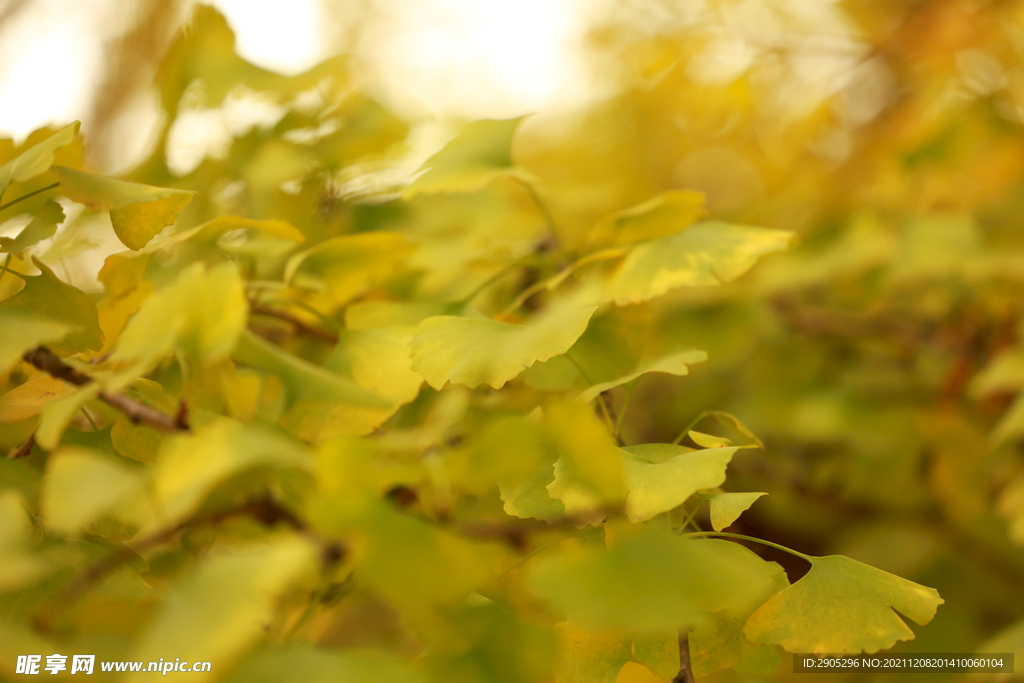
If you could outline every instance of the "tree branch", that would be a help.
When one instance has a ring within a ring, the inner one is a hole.
[[[260,304],[250,303],[250,311],[252,314],[272,318],[286,322],[294,326],[296,331],[322,340],[335,345],[339,339],[338,334],[332,330],[327,330],[311,326],[305,322],[289,313],[268,307]]]
[[[190,431],[188,420],[187,408],[180,407],[177,415],[172,416],[119,393],[101,392],[97,398],[125,414],[134,424],[142,423],[165,432]],[[76,386],[83,386],[94,382],[93,378],[68,365],[47,348],[40,346],[25,353],[23,357],[26,362],[56,378]]]
[[[685,630],[680,630],[678,639],[678,643],[680,659],[680,670],[672,680],[672,683],[695,683],[695,679],[692,670],[688,638],[688,634]]]

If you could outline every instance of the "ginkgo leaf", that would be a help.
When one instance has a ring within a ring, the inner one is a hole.
[[[721,447],[733,445],[730,439],[700,432],[691,429],[687,432],[687,436],[695,443],[699,446],[706,448],[716,448]]]
[[[14,239],[9,246],[0,250],[15,253],[20,253],[44,240],[48,239],[56,233],[57,227],[65,218],[62,207],[57,203],[51,200],[47,200],[31,220]]]
[[[223,418],[189,435],[177,435],[166,440],[156,462],[152,490],[155,507],[165,523],[182,519],[198,507],[212,490],[228,478],[259,468],[275,471],[311,474],[314,463],[312,455],[307,449],[277,433],[264,428],[248,426]]]
[[[894,610],[921,625],[928,623],[934,616],[938,606],[944,602],[937,591],[843,556],[810,557],[811,570],[793,585],[777,594],[754,612],[743,629],[750,642],[777,644],[791,652],[810,653],[874,652],[892,647],[897,641],[914,639],[914,634]]]
[[[43,519],[47,528],[59,535],[78,535],[104,514],[134,500],[145,500],[145,494],[142,479],[139,474],[110,456],[86,449],[67,446],[55,452],[48,458],[41,496]]]
[[[143,248],[151,239],[176,220],[179,213],[192,199],[195,193],[191,191],[155,187],[101,176],[60,166],[54,166],[53,171],[59,178],[62,190],[69,199],[95,209],[108,211],[115,234],[126,247],[137,251]]]
[[[565,353],[583,333],[596,307],[568,309],[554,307],[526,324],[511,324],[493,320],[453,316],[435,316],[421,321],[411,345],[412,369],[421,374],[432,387],[439,390],[448,382],[474,387],[485,383],[497,389],[535,363]]]
[[[201,239],[215,240],[227,231],[243,229],[251,229],[295,242],[305,242],[305,235],[294,226],[286,221],[275,219],[254,219],[228,215],[221,215],[206,222],[189,231]]]
[[[608,284],[608,296],[620,305],[643,302],[659,296],[675,288],[686,286],[713,286],[734,280],[752,267],[761,256],[787,249],[794,237],[792,232],[751,227],[715,221],[708,221],[695,224],[675,234],[642,242],[632,248],[613,273]]]
[[[677,632],[673,630],[646,634],[632,634],[621,631],[590,631],[575,626],[570,623],[564,623],[557,626],[561,644],[561,656],[556,673],[557,683],[616,683],[625,665],[631,662],[641,664],[648,669],[648,678],[652,673],[667,680],[674,676],[679,670],[680,666]]]
[[[703,543],[714,544],[722,551],[729,553],[752,570],[765,577],[762,590],[752,594],[745,604],[727,608],[713,614],[702,624],[689,634],[689,646],[694,676],[702,677],[723,669],[745,664],[756,665],[762,660],[770,666],[778,663],[774,646],[752,644],[743,636],[743,626],[752,613],[772,596],[789,586],[787,575],[781,566],[774,562],[765,561],[746,548],[738,544],[716,539],[704,539]]]
[[[567,514],[573,515],[620,504],[627,491],[628,472],[621,451],[614,445],[606,429],[597,418],[589,405],[578,401],[567,401],[547,406],[544,413],[543,426],[560,456],[554,467],[555,478],[547,488],[552,497],[562,501]]]
[[[334,237],[289,258],[285,268],[284,279],[294,285],[320,293],[328,307],[332,309],[345,303],[368,287],[389,276],[413,248],[400,233],[381,231],[375,231]]]
[[[585,401],[591,400],[604,392],[621,385],[630,382],[647,373],[656,372],[680,376],[688,374],[688,365],[706,361],[708,356],[705,351],[694,349],[686,349],[672,352],[657,358],[644,360],[639,363],[634,371],[610,381],[596,384],[581,392],[580,398]]]
[[[0,373],[6,372],[9,368],[20,360],[25,352],[42,344],[50,344],[64,338],[75,326],[35,313],[17,308],[7,307],[0,304],[0,329],[4,330],[0,338]]]
[[[499,176],[508,173],[514,168],[511,153],[512,139],[523,118],[503,120],[478,120],[466,124],[458,135],[424,163],[426,171],[412,182],[404,191],[403,198],[408,199],[420,194],[471,192],[481,189]]]
[[[28,180],[49,170],[54,160],[54,156],[57,149],[72,142],[80,127],[80,123],[76,121],[57,132],[45,140],[29,148],[13,159],[0,166],[0,198],[12,182]]]
[[[246,331],[242,331],[234,356],[235,360],[243,364],[267,370],[275,374],[287,388],[290,400],[319,399],[334,404],[346,404],[376,409],[387,409],[392,405],[390,401],[356,384],[352,380],[313,364],[278,347]]]
[[[706,213],[703,206],[705,197],[702,193],[688,190],[671,190],[633,207],[608,215],[596,224],[589,240],[593,243],[617,246],[677,233],[691,224]]]
[[[610,549],[589,545],[546,556],[534,562],[528,577],[528,584],[533,591],[550,602],[574,624],[591,629],[621,629],[644,632],[693,627],[703,622],[702,611],[715,611],[744,604],[765,585],[765,577],[721,548],[677,536],[658,525],[623,539]]]
[[[699,489],[712,488],[721,485],[725,479],[727,466],[736,451],[736,447],[719,448],[691,451],[683,447],[664,444],[650,444],[624,448],[627,485],[629,490],[626,500],[626,512],[631,521],[636,522],[648,520],[658,514],[676,508]],[[666,460],[662,460],[665,451],[670,448],[676,450],[677,454]],[[652,457],[656,447],[659,452],[657,458]]]
[[[39,414],[44,406],[51,401],[62,397],[66,392],[66,385],[58,379],[48,376],[38,376],[0,396],[0,423],[12,423],[26,420]]]
[[[767,494],[763,492],[737,492],[735,493],[721,493],[711,494],[709,503],[711,524],[715,531],[721,531],[730,525],[759,498]]]
[[[148,463],[155,459],[163,440],[163,436],[159,431],[145,424],[134,424],[130,420],[122,418],[116,421],[111,429],[110,434],[111,443],[116,451],[123,456],[141,462]]]
[[[57,446],[65,430],[71,421],[87,402],[99,394],[101,389],[98,384],[92,383],[47,403],[42,409],[39,423],[36,433],[36,441],[43,449],[52,449]]]
[[[111,362],[130,365],[120,381],[130,381],[150,370],[168,354],[179,347],[207,366],[223,359],[233,351],[245,326],[248,308],[241,279],[235,264],[224,262],[207,269],[204,263],[197,262],[184,269],[174,280],[147,298],[127,323],[111,356]]]
[[[70,332],[47,344],[48,348],[58,355],[65,356],[89,350],[101,350],[104,337],[99,325],[97,308],[90,298],[80,290],[63,282],[44,264],[33,257],[33,262],[42,272],[37,276],[25,276],[25,285],[18,293],[0,304],[0,309],[21,309],[64,325]],[[26,333],[15,331],[16,338]],[[57,329],[51,326],[50,330]]]
[[[9,489],[0,492],[0,593],[21,587],[36,580],[47,570],[49,563],[37,554],[30,552],[29,544],[33,533],[32,524],[24,505],[24,501],[18,492]],[[0,632],[0,640],[4,636]]]
[[[144,661],[155,661],[168,656],[168,649],[184,661],[204,661],[221,662],[225,669],[252,643],[264,634],[265,625],[282,593],[294,582],[311,573],[316,565],[316,547],[308,540],[294,535],[265,540],[251,548],[236,548],[211,554],[168,591],[162,606],[133,649],[131,656]],[[130,675],[124,680],[132,682],[147,680],[152,677],[144,671]]]

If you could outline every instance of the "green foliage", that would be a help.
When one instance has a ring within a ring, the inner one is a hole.
[[[1019,647],[1021,600],[1008,588],[1024,568],[1024,481],[1018,452],[1024,428],[1024,363],[1018,323],[1024,249],[1014,231],[1020,194],[985,194],[988,181],[1007,187],[1024,162],[998,151],[1009,124],[974,112],[969,137],[985,154],[955,149],[912,107],[888,125],[857,131],[858,162],[826,164],[817,152],[835,132],[828,106],[783,124],[759,109],[769,98],[745,75],[725,86],[698,85],[685,73],[695,47],[689,34],[660,39],[618,35],[622,71],[638,80],[544,137],[518,119],[470,121],[411,178],[396,180],[416,133],[364,92],[343,58],[289,78],[249,64],[235,53],[232,31],[217,11],[202,5],[166,55],[157,82],[166,119],[153,157],[118,179],[80,169],[78,124],[0,147],[0,191],[27,223],[0,244],[0,443],[11,455],[0,470],[0,673],[20,654],[96,647],[108,660],[211,660],[211,680],[558,683],[664,681],[676,677],[688,647],[693,675],[740,682],[779,673],[795,653]],[[216,107],[243,90],[281,105],[280,120],[235,136],[225,156],[175,176],[165,157],[169,131],[188,106]],[[103,227],[129,251],[80,253],[84,220]],[[964,198],[950,168],[966,154],[984,201]]]

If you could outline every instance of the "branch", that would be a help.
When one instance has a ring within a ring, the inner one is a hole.
[[[294,326],[296,331],[322,340],[335,345],[339,340],[338,334],[332,330],[327,330],[311,326],[305,322],[289,313],[268,307],[260,304],[250,303],[250,313],[276,319],[289,323]]]
[[[24,443],[9,455],[9,459],[19,459],[28,456],[31,452],[36,442],[34,430],[33,432]]]
[[[158,410],[119,393],[102,392],[96,397],[125,414],[134,424],[143,423],[164,432],[191,431],[188,421],[187,410],[182,403],[176,416],[171,416]],[[25,353],[23,357],[26,362],[56,378],[76,386],[83,386],[94,382],[93,378],[68,365],[47,348],[40,346]]]
[[[680,630],[678,639],[678,643],[680,660],[680,670],[672,680],[672,683],[695,683],[695,679],[693,674],[692,669],[688,639],[688,634],[685,630]]]

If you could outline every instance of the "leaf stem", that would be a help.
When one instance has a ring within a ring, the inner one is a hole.
[[[619,442],[619,435],[616,427],[616,423],[612,418],[609,410],[602,395],[598,395],[596,401],[598,404],[607,427],[611,432],[617,443]],[[577,369],[588,384],[593,385],[594,383],[588,376],[586,372],[568,350],[565,355]]]
[[[562,243],[556,222],[546,204],[542,199],[533,184],[522,178],[515,176],[515,178],[523,187],[541,214],[549,231],[557,246],[561,247]]]
[[[680,664],[680,668],[676,676],[672,679],[672,683],[696,683],[692,669],[688,637],[688,633],[684,630],[680,630],[678,636],[678,644]]]
[[[701,531],[682,534],[682,536],[687,537],[705,536],[730,538],[748,541],[768,546],[785,552],[801,558],[812,563],[815,558],[782,545],[769,541],[746,535],[727,532]]]
[[[81,411],[91,426],[94,433],[100,431],[97,426],[90,414],[85,410],[84,406],[80,409]]]
[[[22,201],[49,190],[58,188],[61,184],[58,182],[26,194],[13,200],[4,204],[0,205],[0,212]]]

